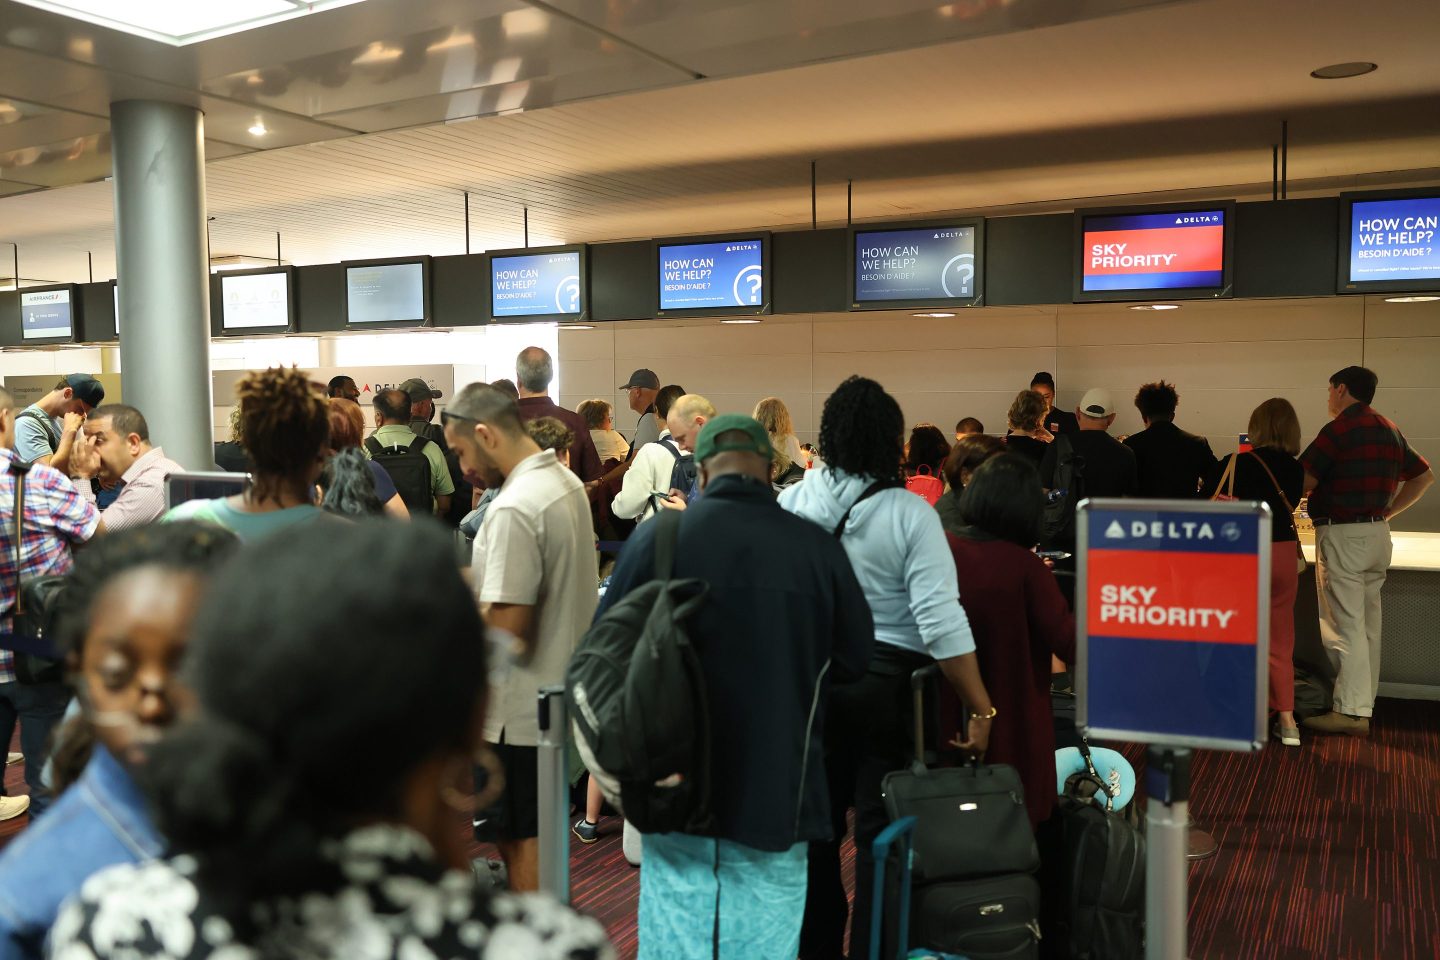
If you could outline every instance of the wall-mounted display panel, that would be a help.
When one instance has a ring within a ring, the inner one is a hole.
[[[983,302],[983,220],[972,219],[919,224],[856,228],[850,230],[850,280],[851,310],[977,306]]]
[[[490,268],[491,316],[498,321],[516,320],[535,321],[573,321],[585,319],[589,314],[586,249],[583,245],[490,252],[489,257]]]
[[[1340,293],[1388,292],[1431,292],[1440,290],[1440,190],[1383,193],[1341,194],[1341,253],[1337,288]]]
[[[656,241],[658,273],[657,317],[691,316],[764,315],[772,312],[770,265],[770,238],[768,233]]]
[[[27,343],[64,343],[73,342],[79,303],[78,291],[75,285],[67,284],[32,288],[22,288],[19,292],[22,340]]]
[[[431,319],[430,257],[416,257],[379,260],[345,262],[346,323],[349,329],[370,329],[390,327],[418,327],[428,325]]]
[[[1231,296],[1234,203],[1228,201],[1202,205],[1076,211],[1075,221],[1074,298],[1075,302],[1218,298]]]

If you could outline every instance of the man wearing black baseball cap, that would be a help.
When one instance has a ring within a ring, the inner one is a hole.
[[[634,436],[631,441],[630,457],[632,458],[641,446],[658,441],[661,429],[655,412],[654,401],[661,385],[660,380],[654,371],[642,368],[633,372],[628,380],[617,388],[627,392],[629,406],[635,412],[641,415]]]
[[[472,501],[471,487],[466,481],[456,453],[451,450],[445,438],[442,426],[434,421],[436,416],[435,401],[441,398],[442,392],[421,377],[411,377],[397,387],[409,397],[411,405],[409,427],[417,435],[425,438],[435,444],[443,455],[455,491],[448,510],[440,519],[456,526],[470,510]]]
[[[639,526],[621,554],[601,606],[602,613],[654,577],[656,543],[671,540],[672,579],[697,578],[710,586],[702,604],[687,620],[686,629],[701,660],[712,737],[710,766],[713,827],[702,836],[679,832],[646,834],[640,898],[642,956],[651,951],[682,956],[709,954],[713,942],[725,942],[726,956],[791,957],[797,955],[806,897],[808,841],[829,838],[832,832],[823,743],[829,685],[863,677],[874,647],[872,614],[843,547],[829,530],[779,507],[769,481],[774,452],[764,428],[750,417],[730,413],[707,420],[694,445],[704,496],[686,511],[663,510],[659,519]],[[800,757],[800,776],[776,777],[774,770],[795,770]]]
[[[75,373],[66,376],[46,395],[16,415],[15,454],[19,459],[48,465],[68,476],[72,448],[89,412],[103,403],[105,396],[104,386],[89,374]]]

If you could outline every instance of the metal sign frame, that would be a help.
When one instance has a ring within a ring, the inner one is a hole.
[[[1076,686],[1078,727],[1092,738],[1159,744],[1170,746],[1245,751],[1262,749],[1267,739],[1268,692],[1269,606],[1272,546],[1271,540],[1272,518],[1269,506],[1261,501],[1207,501],[1203,500],[1088,498],[1078,504],[1076,522],[1077,584],[1075,598],[1077,638]],[[1092,727],[1088,724],[1089,671],[1089,544],[1091,510],[1141,514],[1173,512],[1212,514],[1218,517],[1258,517],[1257,542],[1255,707],[1254,736],[1250,742],[1224,738],[1188,736],[1139,730]]]

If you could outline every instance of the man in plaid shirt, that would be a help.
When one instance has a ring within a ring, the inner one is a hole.
[[[18,719],[26,767],[25,775],[30,797],[7,797],[0,785],[0,820],[14,818],[29,809],[32,817],[39,815],[50,802],[40,778],[45,762],[51,733],[62,717],[69,699],[69,689],[62,683],[17,683],[11,649],[16,585],[15,505],[16,478],[9,468],[14,461],[15,423],[14,399],[9,392],[0,387],[0,741],[9,746]],[[72,566],[72,546],[87,541],[96,531],[100,513],[81,496],[67,477],[48,466],[35,464],[25,477],[20,575],[24,577],[66,573]]]
[[[1389,521],[1419,500],[1434,479],[1428,463],[1410,446],[1395,424],[1370,407],[1379,382],[1375,372],[1353,365],[1331,376],[1327,405],[1332,418],[1301,456],[1310,513],[1316,528],[1317,582],[1322,642],[1337,673],[1332,712],[1306,720],[1305,726],[1323,733],[1367,734],[1379,683],[1381,659],[1381,593],[1392,554]]]

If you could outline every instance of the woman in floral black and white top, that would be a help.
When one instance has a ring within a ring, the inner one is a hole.
[[[480,890],[470,873],[466,839],[471,811],[486,798],[468,795],[484,706],[486,642],[473,599],[454,565],[448,539],[425,526],[375,521],[324,529],[299,526],[246,549],[220,576],[198,619],[186,671],[200,704],[195,714],[155,747],[142,773],[161,828],[177,854],[169,860],[112,868],[93,876],[63,910],[51,934],[50,956],[63,960],[612,960],[613,952],[599,923],[538,894],[514,895]]]

